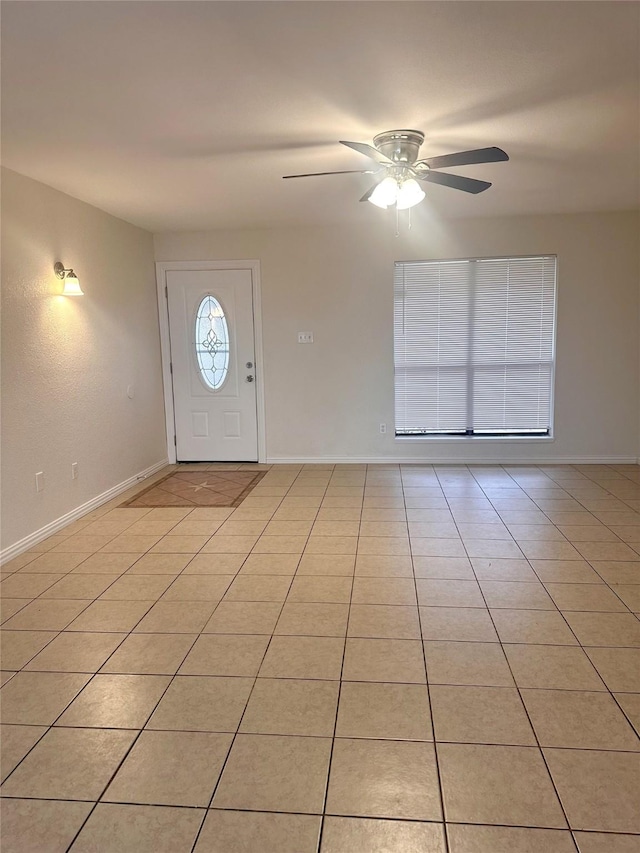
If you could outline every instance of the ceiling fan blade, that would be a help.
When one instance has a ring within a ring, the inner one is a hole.
[[[335,171],[317,173],[313,173],[283,176],[284,179],[319,176],[343,174],[373,174],[376,170],[370,169],[372,170],[357,170]]]
[[[477,149],[440,156],[426,159],[418,162],[424,163],[432,169],[437,169],[441,168],[506,161],[509,160],[508,154],[498,147],[489,147],[487,148]]]
[[[372,146],[364,143],[344,141],[341,140],[340,143],[368,157],[378,163],[388,165],[393,164],[392,160]]]
[[[474,194],[481,193],[493,185],[490,182],[482,181],[452,174],[434,171],[430,171],[423,175],[419,174],[415,175],[419,180],[431,182],[463,191]]]

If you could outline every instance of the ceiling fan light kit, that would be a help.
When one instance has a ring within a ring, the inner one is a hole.
[[[398,185],[394,177],[388,176],[379,182],[367,200],[382,209],[385,209],[396,202],[398,190]]]
[[[404,180],[399,186],[396,201],[396,207],[400,210],[411,208],[423,200],[426,195],[415,179],[410,178]]]
[[[388,176],[375,186],[373,191],[367,200],[378,207],[385,209],[395,204],[398,210],[408,209],[419,203],[426,196],[415,179]]]
[[[369,201],[376,206],[385,209],[395,205],[397,211],[413,207],[425,198],[425,193],[418,181],[431,182],[476,195],[489,188],[491,183],[444,172],[439,172],[440,168],[507,161],[509,157],[503,150],[497,147],[478,149],[418,160],[419,150],[424,141],[424,133],[416,130],[391,130],[376,135],[373,140],[374,146],[364,143],[341,141],[342,144],[373,160],[378,166],[374,169],[283,176],[290,178],[352,173],[374,174],[377,180],[359,201]]]

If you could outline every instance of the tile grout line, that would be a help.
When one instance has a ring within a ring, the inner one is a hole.
[[[147,724],[153,715],[175,679],[176,675],[170,677],[161,695],[146,718],[140,729],[135,730],[137,733],[123,756],[116,766],[98,797],[93,803],[92,807],[66,849],[66,853],[69,853],[78,837],[101,802],[103,802],[102,798],[129,756],[145,730]],[[184,660],[191,650],[193,643],[183,659]],[[118,731],[132,731],[125,729],[115,729]],[[102,730],[102,728],[95,727],[98,730]]]
[[[608,694],[627,722],[633,732],[638,734],[636,727],[626,711],[619,702],[615,694],[600,674],[586,651],[587,648],[638,648],[634,647],[617,646],[613,647],[591,646],[584,646],[566,618],[565,621],[578,642],[580,648],[584,651],[592,666],[596,671],[605,688],[605,692]],[[615,594],[615,592],[608,583],[592,565],[590,561],[585,559],[585,560],[601,579],[604,584]],[[629,612],[639,621],[637,615],[628,608]],[[616,611],[592,611],[595,612],[618,612]],[[589,611],[575,611],[578,612],[591,612]],[[564,619],[564,613],[561,611],[562,615]],[[621,602],[626,606],[625,602]]]
[[[554,600],[554,604],[562,617],[565,623],[571,632],[575,637],[577,641],[579,647],[584,650],[587,648],[637,648],[633,646],[628,647],[624,646],[618,645],[614,647],[608,646],[603,647],[596,645],[592,645],[584,646],[579,639],[565,617],[565,613],[574,612],[586,612],[609,613],[622,613],[622,611],[592,610],[561,610]],[[628,607],[624,601],[622,601],[612,588],[610,584],[608,584],[596,569],[592,566],[590,561],[580,554],[580,559],[588,564],[593,571],[597,574],[604,586],[606,586],[613,593],[614,593],[625,609],[624,614],[628,613],[633,616],[637,618],[636,614]],[[548,519],[551,525],[558,529],[557,525],[553,521],[547,514],[543,508],[538,505],[535,499],[530,497],[525,489],[518,483],[514,480],[521,491],[527,496],[529,500],[536,504],[537,510],[543,513]],[[623,714],[633,729],[635,730],[635,727],[622,707],[621,707],[612,691],[608,687],[598,672],[600,679],[604,684],[606,690],[611,696],[615,703]],[[547,588],[547,583],[540,578],[536,569],[531,563],[530,559],[525,558],[533,571],[539,579],[546,591]],[[587,511],[589,511],[587,507],[583,504],[576,498],[557,484],[560,489],[570,496],[571,500],[573,500],[581,506]],[[548,476],[536,465],[536,469],[539,470],[542,475],[546,477]],[[474,478],[482,490],[482,484],[474,477]],[[487,494],[487,498],[491,504],[492,503],[491,499]],[[507,476],[510,476],[508,471],[504,469]],[[589,657],[589,660],[593,668],[595,668]],[[591,586],[591,584],[583,584],[581,585]],[[600,487],[603,491],[607,491],[601,487]],[[499,513],[497,514],[500,515],[499,510],[495,510]],[[608,525],[604,525],[608,530]],[[473,477],[473,473],[471,470],[470,472]],[[547,589],[547,594],[550,595],[550,594]],[[544,644],[547,645],[554,645],[552,644]],[[570,585],[576,585],[575,583]],[[518,607],[513,609],[519,609]],[[475,568],[474,573],[475,575]],[[472,566],[473,569],[473,563]],[[483,595],[484,598],[484,592]]]
[[[88,673],[70,673],[66,672],[63,674],[90,674],[91,676],[78,692],[74,695],[63,709],[47,727],[39,740],[28,751],[2,782],[3,785],[18,768],[41,740],[55,728],[62,730],[66,728],[75,728],[93,731],[99,731],[104,729],[122,731],[138,731],[137,735],[132,742],[111,776],[102,792],[98,798],[94,803],[92,808],[71,843],[73,842],[92,813],[117,772],[137,741],[145,726],[167,691],[175,676],[171,677],[162,694],[147,717],[145,722],[140,729],[124,729],[117,727],[96,727],[86,726],[68,727],[55,725],[60,718],[80,696],[84,691],[100,672],[101,668],[133,632],[133,627],[121,642],[107,658],[98,670],[92,674]],[[141,616],[136,625],[145,617],[146,613]]]
[[[521,689],[515,677],[508,657],[505,650],[490,610],[487,605],[488,613],[500,641],[500,645],[515,688],[518,694],[521,706],[524,711],[537,747],[537,751],[543,762],[545,769],[564,819],[566,826],[570,832],[575,851],[579,853],[578,846],[573,834],[571,823],[569,820],[567,813],[549,766],[538,736],[530,716],[529,711],[522,697]],[[485,495],[487,494],[475,477],[476,481]],[[484,592],[480,586],[481,595],[484,597]],[[475,569],[472,563],[472,570],[475,575]],[[488,500],[492,503],[490,499],[487,495]]]
[[[486,824],[460,820],[449,821],[447,825],[458,826],[516,829],[571,834],[571,830],[565,828],[551,827],[539,827],[526,824],[508,824],[500,823]],[[202,806],[174,805],[169,806],[157,803],[132,803],[124,801],[120,802],[112,801],[108,805],[133,806],[162,809],[170,808],[186,811],[202,811],[206,809]],[[574,831],[584,834],[640,838],[640,833],[611,830],[578,829]],[[26,800],[32,802],[83,803],[90,804],[90,800],[67,799],[63,800],[52,798],[18,797],[4,797],[6,801],[19,800]],[[441,826],[443,821],[429,820],[416,820],[412,818],[396,817],[385,817],[383,818],[373,818],[400,824],[410,824],[415,823]],[[319,817],[318,813],[312,812],[276,811],[272,809],[263,809],[262,813],[277,815]],[[252,809],[235,808],[219,810],[251,815],[259,813]],[[327,816],[358,820],[363,818],[359,815],[348,815],[329,813]]]
[[[147,610],[134,625],[129,632],[104,632],[105,633],[125,633],[125,636],[119,644],[95,672],[91,673],[78,673],[65,671],[61,674],[75,674],[90,675],[90,677],[75,695],[74,695],[63,709],[54,719],[51,723],[47,725],[46,730],[38,740],[27,752],[10,772],[2,781],[2,786],[24,761],[27,757],[49,732],[53,730],[56,722],[80,696],[84,691],[100,672],[102,668],[106,663],[128,638],[132,634],[135,627],[146,615],[149,611]],[[63,629],[42,649],[28,661],[23,666],[18,672],[42,672],[38,670],[26,670],[25,667],[42,651],[59,636],[65,632],[65,629]],[[103,727],[85,727],[88,728],[93,728],[98,729]],[[53,675],[57,672],[48,670],[47,672],[52,672]],[[84,613],[87,608],[81,612]],[[60,729],[65,727],[56,727]],[[96,633],[103,633],[103,632],[94,632]],[[86,632],[89,633],[95,633],[93,632]],[[38,725],[37,723],[32,725]]]
[[[155,605],[156,601],[139,618],[128,632],[121,632],[126,634],[119,645],[113,651],[107,658],[96,672],[94,672],[88,680],[83,686],[77,694],[75,695],[47,728],[46,730],[38,740],[28,751],[11,771],[7,776],[6,779],[3,779],[2,784],[10,778],[10,777],[18,768],[23,762],[26,758],[48,733],[54,729],[56,721],[64,714],[75,700],[79,698],[84,691],[92,682],[98,674],[105,674],[100,672],[104,666],[108,661],[122,645],[133,633],[138,624],[144,619],[149,612]],[[102,797],[108,788],[111,782],[130,753],[140,737],[147,723],[164,697],[170,686],[173,682],[177,676],[177,672],[190,652],[197,641],[199,637],[202,632],[195,632],[196,636],[193,642],[185,654],[174,675],[170,677],[165,689],[153,708],[150,713],[147,717],[145,722],[132,742],[130,746],[121,760],[118,764],[115,770],[108,781],[107,784],[89,812],[84,821],[78,830],[78,831],[72,840],[71,844],[68,849],[69,849],[74,842],[77,836],[80,832],[95,810]],[[82,612],[75,617],[68,623],[70,624],[89,607],[92,602],[99,600],[100,596],[99,596],[91,602],[87,606]],[[140,556],[129,568],[136,564],[142,556],[149,554],[153,545],[147,550],[147,551],[140,555]],[[106,727],[85,727],[91,730],[92,729],[99,730]],[[191,510],[179,521],[182,521],[186,519],[192,510]],[[181,575],[184,569],[174,578],[174,580],[169,586]],[[125,574],[129,569],[128,569],[121,575],[115,579],[113,583]],[[24,667],[31,661],[27,661],[27,662],[20,671],[24,671]],[[144,515],[148,515],[152,511],[151,509]],[[108,633],[121,633],[119,632],[105,632]],[[55,637],[49,642],[53,642],[56,637]],[[66,728],[61,726],[55,728]],[[64,630],[58,633],[62,634]],[[188,561],[187,566],[188,564],[192,561]],[[171,529],[176,526],[175,524]],[[84,727],[77,727],[80,728],[86,728]],[[99,553],[98,551],[93,553]],[[100,631],[95,633],[101,633]],[[35,658],[38,655],[34,655]],[[115,538],[119,535],[118,533]],[[50,587],[46,588],[49,589]],[[39,654],[40,652],[36,653]]]
[[[98,726],[78,725],[69,726],[55,726],[56,730],[103,731],[159,732],[164,733],[203,733],[202,729],[145,728],[141,729],[118,726]],[[435,741],[408,737],[372,737],[371,736],[337,736],[335,740],[347,740],[393,742],[428,744]],[[444,738],[436,742],[464,746],[503,746],[529,749],[536,748],[529,744],[505,742],[452,740]],[[639,750],[625,749],[604,749],[597,747],[579,747],[553,746],[544,748],[570,752],[613,752],[617,754],[638,756]],[[274,734],[273,736],[314,740],[327,740],[329,735],[297,734]],[[459,687],[487,687],[492,690],[513,690],[513,687],[499,687],[483,685],[453,685],[447,684],[431,686]],[[271,733],[249,732],[239,733],[257,736],[272,736]],[[206,731],[211,734],[234,734],[229,731]],[[1,795],[7,799],[24,798],[17,795]],[[347,683],[385,684],[389,682],[349,682]],[[57,799],[54,797],[25,797],[33,799]],[[265,681],[281,679],[267,679],[263,678],[253,680]],[[184,806],[190,808],[204,808],[204,806]],[[411,682],[405,686],[416,686],[416,682]],[[409,820],[423,820],[416,818],[405,818]],[[396,684],[406,685],[401,682],[392,682]],[[337,679],[329,680],[337,683]],[[253,678],[251,675],[243,678]],[[307,680],[305,679],[290,679],[294,680]],[[156,710],[155,705],[152,713]]]
[[[334,751],[336,742],[337,724],[339,716],[342,691],[344,668],[346,656],[346,646],[349,633],[349,627],[353,597],[360,531],[362,523],[362,516],[368,466],[366,466],[362,500],[360,507],[360,517],[358,523],[358,535],[356,543],[356,551],[354,558],[353,573],[351,577],[350,593],[347,614],[340,672],[338,683],[338,692],[333,729],[323,798],[321,819],[317,845],[317,852],[321,853],[327,812],[327,806]],[[333,477],[333,472],[329,482],[329,485]]]
[[[447,827],[447,818],[445,808],[443,784],[436,739],[435,724],[429,677],[427,667],[425,644],[422,626],[422,615],[418,595],[418,588],[413,559],[413,550],[411,542],[410,529],[407,521],[408,538],[411,563],[420,631],[420,641],[424,671],[430,720],[434,759],[438,788],[442,825],[442,834],[444,845],[444,853],[449,853],[450,849],[449,834]],[[400,465],[400,476],[403,494],[403,501],[406,515],[406,502],[404,482],[403,467]],[[433,469],[436,477],[435,469]]]
[[[71,850],[75,842],[102,800],[102,798],[129,756],[143,733],[148,723],[163,699],[166,695],[170,687],[177,677],[178,671],[183,664],[197,642],[202,633],[202,629],[197,634],[191,645],[183,657],[182,660],[173,676],[170,676],[169,680],[164,690],[159,698],[146,718],[144,723],[137,733],[124,755],[114,770],[98,798],[94,803],[87,816],[78,829],[67,848],[66,853],[70,853]],[[145,617],[151,608],[149,608],[141,618],[132,628],[127,636],[130,636],[133,632],[135,628]],[[93,679],[92,677],[82,689],[80,692],[81,694],[84,690]],[[55,726],[55,720],[51,727]],[[74,697],[74,701],[78,697]],[[58,720],[62,714],[57,718]]]
[[[605,584],[610,591],[615,595],[625,608],[625,611],[630,611],[635,617],[635,614],[618,595],[612,585],[607,582],[598,571],[592,564],[591,560],[588,559],[581,554],[581,559],[585,561],[590,567],[600,578],[603,584]],[[559,529],[557,525],[552,520],[542,507],[538,507],[541,512],[546,516],[551,524],[558,529]],[[588,508],[579,500],[572,495],[571,494],[571,499],[574,500],[588,512],[589,512]],[[618,537],[620,543],[628,545],[628,543],[625,543]],[[538,575],[533,565],[531,567],[534,572]],[[540,579],[543,584],[546,590],[546,583]],[[603,525],[609,530],[612,529],[607,525]],[[569,540],[571,543],[575,548],[575,544]],[[537,505],[535,499],[532,499],[536,505]],[[607,611],[610,612],[619,612],[617,611]],[[612,531],[616,537],[615,531]],[[566,493],[570,495],[569,491]],[[600,524],[604,524],[601,521]],[[588,542],[590,540],[584,540]],[[601,612],[607,612],[606,610]],[[590,482],[595,482],[594,480]],[[612,493],[607,493],[610,494]],[[607,543],[602,543],[605,544]],[[613,543],[616,544],[618,543]],[[599,612],[601,611],[596,611]]]
[[[190,853],[195,853],[196,848],[208,815],[212,808],[214,799],[220,784],[236,740],[240,733],[240,729],[258,679],[259,672],[265,660],[274,635],[272,630],[270,639],[266,646],[260,663],[256,670],[256,674],[235,731],[233,735],[207,805],[205,808],[202,820],[194,838]],[[291,577],[287,592],[283,598],[278,618],[274,626],[274,631],[280,618],[290,591],[306,546],[306,542],[298,560],[296,571]],[[268,523],[272,520],[275,513],[281,505],[298,478],[303,468],[301,468],[292,482],[287,491],[274,510]],[[306,539],[307,543],[311,533],[312,525]]]
[[[147,724],[163,699],[177,676],[178,671],[192,650],[200,635],[199,632],[185,654],[174,675],[170,677],[161,695],[146,718],[143,724],[132,741],[122,758],[118,763],[100,794],[69,844],[66,853],[70,852],[74,843],[97,808],[106,792],[119,771],[131,753],[141,736]],[[79,693],[51,725],[51,730],[55,725],[56,720],[60,718],[75,700],[94,679],[97,672],[87,683]],[[135,624],[127,635],[126,639],[132,634],[135,628],[145,617],[151,608],[148,609]]]

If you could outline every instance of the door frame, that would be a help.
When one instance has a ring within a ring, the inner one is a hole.
[[[258,463],[266,462],[265,404],[261,297],[260,260],[213,260],[211,261],[164,261],[156,262],[157,295],[162,367],[168,460],[170,464],[176,464],[175,417],[171,363],[171,351],[169,325],[167,271],[247,270],[251,272],[252,285],[256,388],[256,401],[258,452]]]

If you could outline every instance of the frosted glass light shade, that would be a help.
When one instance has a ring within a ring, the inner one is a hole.
[[[64,285],[62,295],[69,296],[79,296],[84,294],[80,286],[79,280],[73,272],[69,272],[64,279]]]
[[[425,193],[415,179],[408,179],[402,183],[397,193],[397,198],[396,202],[398,210],[407,209],[414,206],[424,199]]]
[[[377,206],[384,209],[396,202],[398,190],[398,185],[395,179],[389,176],[380,182],[368,200],[368,201]]]

